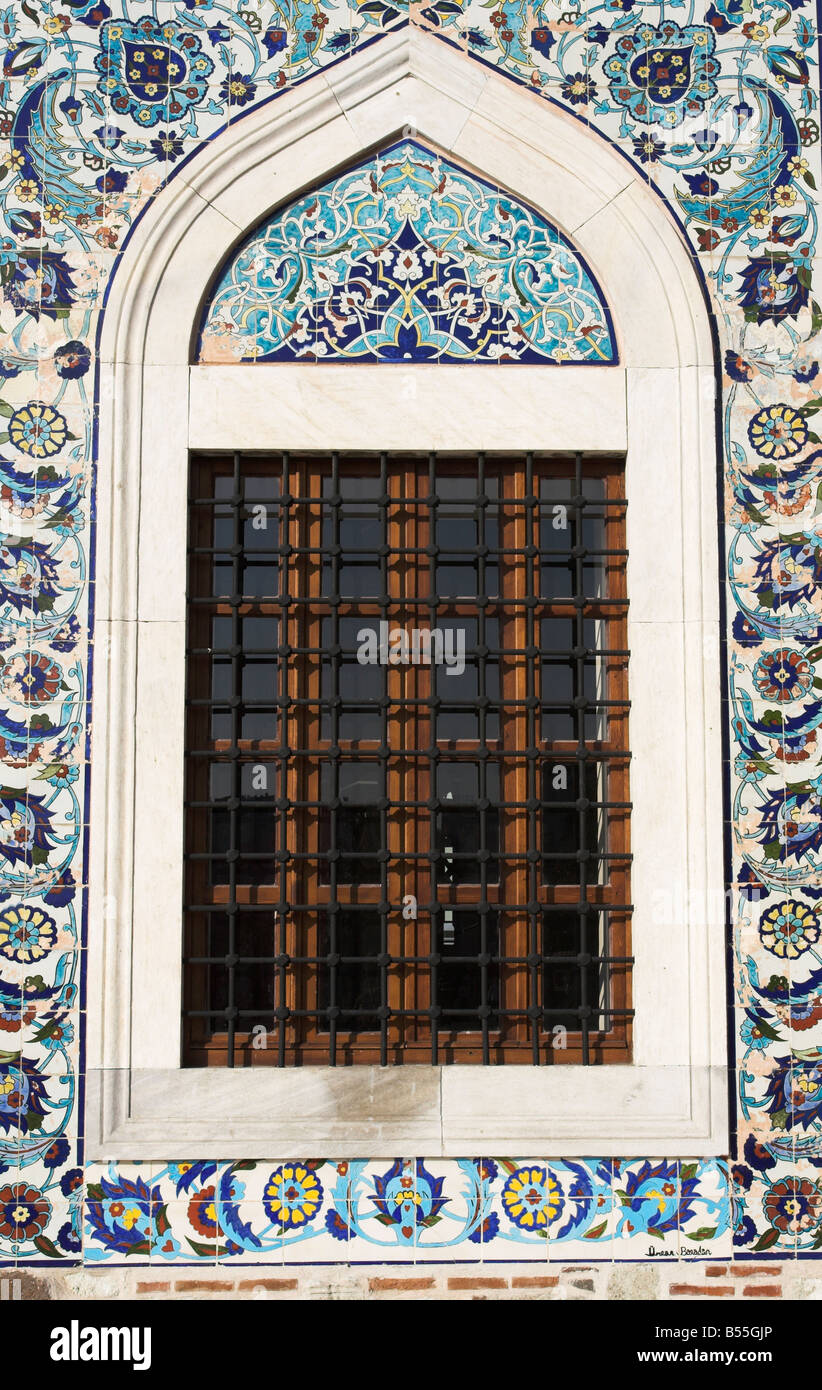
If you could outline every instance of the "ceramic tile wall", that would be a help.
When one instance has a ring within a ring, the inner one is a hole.
[[[739,4],[726,0],[502,0],[439,0],[410,8],[406,0],[272,4],[270,0],[25,0],[0,7],[0,759],[0,1262],[241,1262],[606,1259],[727,1256],[811,1256],[822,1243],[822,547],[822,445],[814,427],[820,404],[820,310],[813,278],[819,143],[817,18],[806,0]],[[86,781],[94,583],[91,556],[96,410],[94,356],[105,292],[130,226],[191,153],[253,107],[409,21],[561,106],[616,144],[660,193],[678,220],[708,290],[721,350],[725,517],[727,546],[733,988],[728,1016],[737,1059],[734,1149],[726,1160],[543,1161],[538,1158],[267,1163],[84,1164],[82,1121],[83,894],[88,854]]]

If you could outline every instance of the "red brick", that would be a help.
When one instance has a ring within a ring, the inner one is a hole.
[[[232,1282],[207,1280],[186,1279],[186,1280],[176,1280],[175,1287],[176,1292],[233,1292],[234,1287]]]
[[[733,1296],[734,1292],[733,1286],[727,1285],[718,1285],[704,1286],[688,1284],[671,1284],[669,1291],[672,1296],[699,1297],[720,1297]]]
[[[162,1282],[138,1282],[137,1287],[137,1294],[144,1293],[165,1292],[170,1289],[170,1284],[168,1281]]]
[[[246,1279],[239,1282],[237,1286],[238,1291],[261,1289],[272,1291],[291,1291],[297,1289],[298,1283],[296,1278],[291,1279],[262,1278],[258,1279]]]
[[[761,1266],[744,1264],[735,1264],[732,1269],[733,1275],[737,1278],[758,1276],[759,1275],[767,1275],[771,1277],[779,1277],[782,1272],[781,1266],[766,1264]]]
[[[527,1288],[531,1287],[548,1288],[557,1286],[559,1282],[558,1276],[513,1276],[511,1283],[513,1288]]]
[[[723,1265],[718,1265],[716,1266],[706,1266],[705,1271],[704,1270],[706,1277],[717,1277],[726,1276],[728,1272],[727,1266]]]
[[[781,1298],[782,1294],[782,1290],[781,1285],[775,1284],[761,1285],[748,1285],[743,1288],[743,1296],[757,1298]]]
[[[406,1278],[374,1277],[369,1280],[369,1291],[374,1292],[413,1291],[420,1291],[430,1289],[435,1286],[435,1279],[431,1277]]]
[[[448,1281],[448,1289],[453,1290],[500,1289],[508,1288],[507,1280],[502,1278],[476,1277],[450,1277]]]

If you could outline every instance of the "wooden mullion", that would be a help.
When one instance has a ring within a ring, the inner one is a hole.
[[[609,812],[607,819],[608,849],[625,857],[623,861],[605,861],[609,885],[624,902],[629,902],[630,884],[630,817],[627,809]],[[628,680],[627,659],[606,657],[609,698],[623,702],[606,710],[609,742],[625,750],[629,748]],[[628,756],[607,764],[603,775],[609,801],[626,803],[630,793]],[[606,954],[625,957],[631,948],[628,915],[623,911],[614,914],[608,925]],[[631,1005],[631,971],[625,966],[611,967],[609,980],[610,1002],[614,1008],[629,1009]],[[605,508],[605,525],[606,549],[615,549],[624,544],[624,508]],[[607,592],[616,598],[627,599],[627,568],[613,557],[606,564]],[[627,650],[627,613],[625,608],[609,625],[608,648]],[[624,473],[611,472],[606,479],[606,496],[611,500],[624,500]],[[617,1030],[624,1038],[627,1048],[631,1046],[632,1026],[628,1019],[621,1029],[617,1019]],[[617,640],[609,640],[612,630]]]
[[[311,599],[311,605],[295,604],[289,622],[289,646],[298,649],[322,646],[322,470],[312,468],[310,460],[303,456],[293,461],[292,494],[305,500],[293,506],[290,545],[292,546],[290,596]],[[289,850],[305,857],[292,859],[293,870],[289,876],[289,902],[299,904],[322,903],[319,861],[319,818],[310,807],[321,805],[321,762],[302,753],[289,762],[289,800],[306,803],[293,813]],[[298,699],[311,702],[290,706],[291,746],[304,749],[322,746],[320,705],[321,665],[319,658],[303,655],[290,661],[288,691],[290,700]],[[304,907],[292,911],[288,953],[295,956],[316,957],[319,952],[318,912]],[[319,967],[305,965],[300,972],[289,971],[288,1008],[309,1011],[319,1006]],[[316,1017],[297,1018],[289,1032],[290,1045],[301,1050],[317,1037],[319,1021]]]
[[[528,724],[525,702],[527,695],[527,656],[514,655],[502,686],[501,732],[505,743],[502,801],[519,803],[515,809],[508,808],[501,813],[501,867],[508,852],[520,856],[501,870],[500,890],[503,901],[521,905],[529,902],[529,877],[526,857],[529,847],[529,823],[526,809]],[[534,538],[528,533],[525,506],[505,507],[501,539],[501,587],[504,597],[518,601],[512,616],[502,616],[501,645],[503,651],[521,653],[528,647],[528,624],[525,603],[528,585],[525,560],[507,560],[513,549],[523,554]],[[530,1003],[530,981],[527,966],[504,966],[501,993],[507,1005],[523,1012],[504,1025],[503,1042],[527,1043],[530,1034],[524,1014]],[[500,933],[501,954],[524,957],[529,949],[530,915],[521,909],[515,913],[505,913]],[[505,502],[521,499],[525,494],[524,461],[519,459],[516,466],[505,471],[501,489]]]
[[[415,856],[429,852],[428,813],[421,804],[428,796],[427,759],[413,751],[401,759],[398,770],[399,811],[395,818],[393,852],[399,867],[397,954],[418,957],[432,950],[432,919],[430,911],[418,908],[432,897],[426,870]],[[421,460],[402,460],[391,474],[392,520],[388,540],[391,550],[389,591],[400,627],[427,626],[427,614],[415,601],[423,597],[427,587],[427,562],[417,553],[430,542],[428,519],[418,500],[427,493],[427,466]],[[426,699],[431,677],[430,669],[411,666],[389,668],[389,696],[393,683],[403,704],[399,718],[391,722],[400,749],[421,750],[431,744],[430,715],[425,705],[409,703]],[[430,971],[424,967],[402,967],[398,999],[402,1009],[419,1010],[430,1008]],[[400,1040],[404,1048],[419,1043],[430,1046],[430,1029],[417,1014],[403,1020]],[[403,919],[400,905],[407,894],[417,900],[417,918]]]

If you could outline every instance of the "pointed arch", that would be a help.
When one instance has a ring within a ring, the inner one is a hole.
[[[100,924],[90,946],[88,1130],[94,1156],[152,1157],[160,1143],[205,1157],[281,1156],[321,1148],[343,1157],[407,1150],[449,1156],[475,1148],[478,1134],[501,1151],[553,1154],[718,1154],[727,1147],[721,688],[713,332],[697,272],[672,215],[621,155],[565,114],[424,34],[402,31],[235,123],[185,163],[135,226],[110,289],[101,337],[96,650],[108,654],[94,681],[92,799],[102,832],[91,851],[92,920]],[[183,1071],[180,1066],[180,918],[182,867],[184,676],[188,449],[409,449],[578,449],[626,455],[634,755],[635,1045],[632,1065],[578,1074],[575,1067],[460,1069],[345,1069],[270,1075],[266,1069]],[[269,214],[413,127],[421,140],[538,210],[578,249],[607,296],[619,345],[619,364],[522,365],[515,371],[409,362],[395,372],[374,363],[191,364],[191,343],[217,269]]]

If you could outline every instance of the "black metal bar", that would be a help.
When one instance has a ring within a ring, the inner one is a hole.
[[[439,1001],[439,967],[444,941],[444,914],[439,903],[439,876],[440,854],[438,846],[439,807],[437,706],[435,699],[436,672],[431,671],[425,703],[428,734],[429,837],[427,858],[429,870],[429,1017],[431,1066],[439,1063],[440,1006]],[[427,523],[429,592],[427,596],[429,626],[432,630],[437,624],[438,608],[438,563],[437,454],[432,452],[428,454],[427,481]]]
[[[526,454],[525,502],[526,552],[526,649],[527,789],[528,917],[529,991],[528,1022],[530,1030],[532,1064],[539,1065],[541,1060],[540,1033],[542,995],[539,956],[539,916],[537,878],[539,862],[537,808],[537,760],[538,756],[537,727],[539,704],[536,694],[536,674],[537,648],[535,632],[536,584],[535,568],[538,558],[535,513],[536,503],[533,452]]]
[[[380,990],[380,1065],[384,1067],[388,1064],[389,993],[389,944],[388,921],[391,908],[388,885],[390,864],[388,860],[389,836],[388,789],[389,770],[388,763],[390,744],[387,695],[387,675],[384,667],[382,673],[382,700],[380,712],[381,739],[380,760],[382,783],[382,794],[380,808],[380,847],[383,857],[380,863],[380,961],[379,968]],[[388,457],[383,451],[380,455],[380,494],[378,506],[379,528],[381,543],[379,555],[380,573],[380,620],[387,622],[389,607],[388,544]]]
[[[482,1065],[490,1064],[490,1035],[488,987],[488,891],[487,786],[487,669],[487,635],[485,602],[479,602],[477,606],[477,643],[480,654],[478,661],[478,698],[479,769],[478,786],[480,812],[479,818],[480,868],[480,1014],[482,1034]],[[486,486],[486,455],[480,451],[477,461],[476,499],[474,508],[477,548],[477,598],[487,599],[486,566],[486,510],[488,502]]]
[[[338,958],[340,905],[338,899],[338,839],[340,784],[340,753],[339,738],[340,686],[339,605],[335,602],[332,607],[332,689],[333,697],[331,727],[331,779],[330,844],[331,849],[329,899],[328,909],[329,925],[329,1065],[335,1067],[337,1062],[338,1000]],[[331,459],[332,573],[332,598],[338,599],[340,587],[340,523],[342,502],[339,463],[339,454],[334,452]]]

